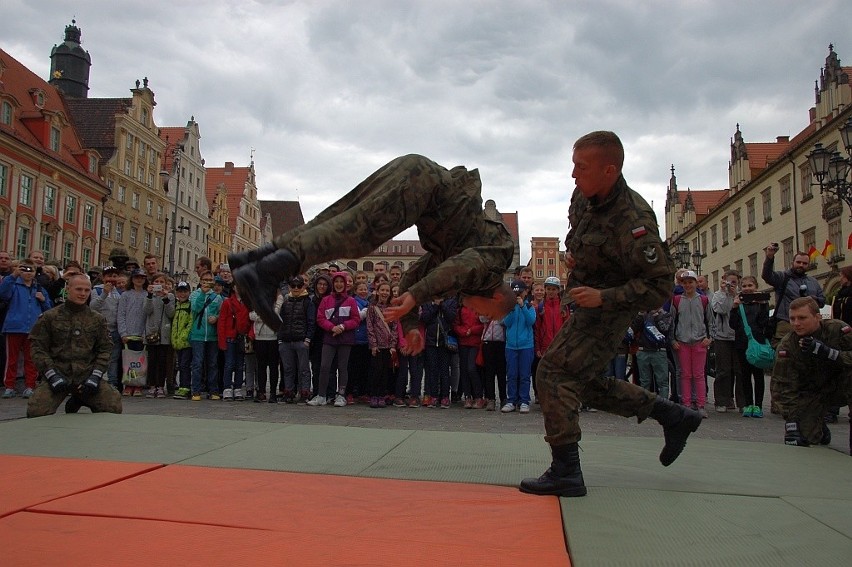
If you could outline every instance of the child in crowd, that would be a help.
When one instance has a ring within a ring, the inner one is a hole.
[[[193,322],[190,333],[190,342],[192,350],[192,401],[198,401],[202,400],[202,388],[205,382],[210,400],[221,400],[219,392],[217,359],[218,355],[217,324],[223,297],[214,291],[214,278],[212,273],[208,271],[203,273],[200,278],[200,288],[190,294],[191,311]]]
[[[503,320],[506,332],[507,399],[500,412],[511,413],[517,408],[522,413],[529,413],[530,406],[531,369],[534,353],[534,335],[533,331],[536,318],[535,308],[527,300],[528,288],[522,280],[515,280],[512,284],[512,289],[516,297],[516,305]]]
[[[251,326],[248,309],[240,297],[239,289],[234,285],[229,296],[223,301],[217,323],[218,348],[225,353],[223,397],[225,401],[244,400],[245,396],[243,385],[245,366],[245,345]]]
[[[734,308],[731,313],[731,325],[735,332],[735,345],[740,363],[744,404],[743,403],[742,417],[763,418],[762,404],[764,399],[765,383],[764,370],[750,364],[745,355],[748,344],[748,340],[741,317],[740,304],[746,313],[746,319],[755,340],[761,343],[766,343],[765,329],[769,321],[769,309],[768,300],[758,295],[758,282],[754,276],[744,276],[741,280],[741,293],[734,299]]]
[[[450,357],[451,353],[448,347],[449,334],[457,314],[458,306],[457,301],[453,298],[443,299],[439,298],[421,306],[420,315],[420,321],[425,327],[425,380],[426,384],[423,405],[432,408],[437,407],[439,403],[441,408],[446,409],[450,407]]]
[[[174,352],[179,379],[177,388],[174,395],[174,399],[189,400],[191,393],[191,374],[192,352],[189,337],[192,321],[191,306],[189,301],[190,289],[189,283],[182,281],[177,284],[175,291],[175,299],[174,314],[171,327],[171,344]]]
[[[171,382],[169,389],[173,392],[174,377],[173,373],[174,359],[173,349],[171,343],[171,328],[175,306],[175,298],[171,291],[170,279],[163,273],[155,273],[147,288],[147,296],[144,304],[146,345],[148,356],[148,381],[149,389],[147,393],[148,398],[166,397],[165,385],[167,380]]]
[[[355,398],[367,396],[369,389],[369,371],[371,367],[371,360],[368,336],[367,319],[370,303],[367,282],[355,283],[355,291],[353,298],[357,305],[360,318],[360,323],[355,332],[355,342],[350,352],[348,369],[349,373],[346,396],[348,405],[354,404]]]
[[[294,403],[296,392],[300,392],[300,399],[306,402],[310,398],[311,386],[311,374],[309,360],[316,324],[316,304],[305,288],[305,279],[301,276],[295,276],[289,280],[289,292],[282,300],[278,310],[282,323],[278,331],[278,350],[282,366],[282,396],[285,403]],[[316,282],[326,285],[325,276],[321,276]]]
[[[697,277],[694,271],[688,270],[681,275],[684,292],[673,297],[671,309],[674,317],[674,329],[672,347],[679,359],[681,404],[689,406],[694,393],[696,401],[695,406],[704,418],[708,417],[705,409],[706,393],[704,378],[707,353],[708,348],[711,343],[710,334],[710,326],[711,316],[708,297],[698,294],[696,289]]]
[[[393,360],[397,352],[398,322],[394,321],[390,323],[385,321],[384,312],[390,305],[390,286],[388,282],[380,282],[375,291],[376,301],[368,308],[366,320],[370,356],[370,408],[381,408],[386,406],[386,397],[389,393],[387,384],[395,382],[393,378]],[[398,398],[399,402],[404,406],[404,399]]]

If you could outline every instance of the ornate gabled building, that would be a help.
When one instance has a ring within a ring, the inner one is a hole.
[[[98,251],[98,232],[108,189],[98,174],[99,151],[82,140],[74,126],[66,97],[56,88],[37,76],[9,54],[0,48],[0,248],[19,258],[27,257],[33,249],[42,250],[47,258],[65,263],[71,260],[79,261],[86,269],[96,264]]]
[[[223,182],[216,186],[211,186],[208,178],[208,182],[205,190],[208,203],[209,225],[207,236],[207,256],[211,259],[214,269],[222,263],[227,263],[227,255],[231,249],[232,236],[229,228],[230,220],[230,212],[228,208],[228,191]]]
[[[209,200],[211,187],[216,188],[224,186],[227,192],[227,206],[229,210],[228,226],[231,236],[229,252],[237,252],[255,248],[261,243],[260,216],[260,207],[258,201],[254,161],[247,167],[235,167],[233,162],[226,162],[224,168],[208,168],[206,180]]]
[[[677,192],[673,174],[667,201],[666,232],[671,249],[675,251],[680,241],[686,242],[691,253],[699,252],[702,272],[709,275],[709,286],[717,288],[725,269],[737,269],[741,274],[757,276],[760,287],[765,286],[760,277],[764,256],[763,249],[771,242],[780,243],[780,251],[775,260],[775,270],[789,267],[797,251],[825,251],[828,257],[818,257],[810,269],[830,295],[839,284],[839,267],[849,265],[847,239],[852,231],[852,222],[844,218],[843,204],[830,195],[822,195],[811,173],[807,157],[818,143],[830,151],[843,150],[838,128],[852,118],[852,67],[842,67],[832,45],[815,87],[815,105],[809,109],[809,123],[792,137],[780,136],[773,142],[747,142],[738,123],[730,143],[729,186],[719,201],[711,191],[707,196],[709,202],[717,201],[701,215],[696,200],[706,192],[691,191],[696,214],[689,216],[685,200]]]
[[[192,117],[184,127],[160,127],[159,135],[166,145],[162,175],[170,202],[168,220],[167,247],[169,251],[161,264],[167,269],[177,273],[192,273],[196,261],[199,257],[208,255],[208,233],[211,221],[206,193],[206,173],[200,147],[200,131],[198,123]],[[172,241],[174,237],[174,250],[172,250]]]

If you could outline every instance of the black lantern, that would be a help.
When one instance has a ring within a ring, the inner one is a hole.
[[[839,130],[842,141],[847,157],[842,157],[839,151],[831,152],[824,148],[821,143],[817,143],[812,151],[808,156],[808,160],[812,175],[816,181],[813,185],[818,186],[821,193],[835,196],[839,200],[847,204],[850,210],[850,220],[852,220],[852,185],[848,178],[852,163],[850,159],[852,155],[852,118],[849,118]]]

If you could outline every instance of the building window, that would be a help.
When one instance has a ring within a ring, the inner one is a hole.
[[[829,239],[834,248],[834,252],[826,260],[842,259],[841,249],[840,245],[842,241],[841,224],[839,217],[828,223]]]
[[[50,134],[50,149],[56,152],[60,152],[61,142],[61,132],[59,128],[55,127],[51,127]]]
[[[146,214],[151,217],[153,210],[153,202],[151,199],[147,199],[146,202]]]
[[[159,204],[157,206],[157,217],[156,215],[157,220],[162,220],[163,218],[163,206]]]
[[[45,232],[41,237],[40,249],[44,253],[45,257],[50,257],[53,246],[53,235]]]
[[[124,222],[116,220],[115,225],[115,239],[118,243],[123,241],[123,234]]]
[[[741,238],[741,210],[742,209],[738,208],[733,211],[734,240]]]
[[[102,227],[101,232],[102,238],[110,238],[111,228],[111,218],[106,216],[102,217]]]
[[[57,189],[52,186],[48,185],[45,186],[44,201],[43,205],[44,209],[44,214],[48,215],[55,216],[56,212],[56,193]]]
[[[746,202],[747,214],[747,222],[748,226],[747,231],[750,232],[754,231],[756,228],[756,219],[755,200],[751,199]]]
[[[93,174],[96,173],[97,169],[97,164],[98,164],[96,155],[90,152],[89,156],[88,171]]]
[[[743,261],[744,260],[740,259],[735,261],[735,269],[740,276],[741,278],[743,274]]]
[[[74,257],[74,243],[65,241],[63,247],[63,265],[67,265]]]
[[[711,252],[716,252],[718,248],[718,234],[717,225],[713,225],[710,230],[711,234]]]
[[[93,230],[95,211],[95,206],[90,203],[86,203],[84,209],[84,229],[89,230]]]
[[[124,174],[129,177],[132,175],[132,162],[130,159],[126,159],[125,161]]]
[[[154,252],[159,252],[161,248],[161,244],[160,246],[161,241],[159,236],[155,236],[154,239]]]
[[[148,108],[142,108],[140,116],[140,121],[144,126],[148,126],[149,113],[147,109]]]
[[[76,215],[77,197],[70,195],[66,199],[65,223],[74,224],[76,219]]]
[[[763,224],[769,223],[772,219],[771,192],[771,187],[761,192],[762,200],[763,220]]]
[[[729,232],[728,217],[721,219],[721,228],[722,246],[728,245],[729,241]]]
[[[814,226],[802,232],[804,251],[810,253],[810,249],[811,250],[816,247],[816,230]],[[810,263],[813,264],[813,262]]]
[[[19,226],[17,231],[16,240],[16,248],[15,253],[18,258],[24,258],[28,257],[29,247],[30,229],[27,227]]]
[[[783,240],[782,243],[784,258],[784,265],[787,266],[793,265],[792,264],[795,252],[793,240],[793,237],[789,237]]]
[[[149,252],[150,250],[151,234],[149,231],[145,231],[143,239],[143,249],[145,252]]]
[[[8,182],[9,168],[7,165],[0,163],[0,197],[3,197],[7,196],[8,190]]]
[[[137,173],[137,180],[142,184],[145,180],[145,171],[143,166],[138,166]]]
[[[801,202],[805,202],[813,197],[812,188],[812,178],[808,162],[806,161],[800,168],[800,176],[802,191],[802,197]]]
[[[749,255],[749,269],[750,271],[749,275],[756,277],[758,276],[758,260],[757,253],[752,253],[754,254]]]
[[[548,258],[548,265],[552,266],[555,265],[555,258]]]
[[[20,176],[20,184],[19,203],[26,206],[30,207],[32,206],[32,202],[34,179],[30,176],[22,173]],[[27,257],[25,254],[20,257]]]
[[[782,214],[792,209],[791,203],[792,199],[791,192],[790,175],[787,175],[779,181],[781,205],[781,212]]]
[[[542,278],[543,276],[543,270],[537,270],[537,276],[538,278]]]
[[[2,104],[2,110],[0,110],[0,122],[7,125],[12,125],[12,107],[10,103],[3,101]]]
[[[543,259],[541,258],[536,258],[536,265],[543,265]]]
[[[136,247],[137,245],[137,240],[138,230],[135,226],[130,228],[129,239],[129,243],[131,247]]]
[[[122,185],[119,185],[117,195],[117,201],[121,203],[125,203],[126,199],[126,187]]]
[[[139,208],[139,204],[140,198],[139,193],[135,192],[132,193],[131,205],[133,209],[138,210]]]
[[[88,248],[84,248],[82,252],[82,266],[84,271],[88,271],[91,266],[92,260],[92,249]]]

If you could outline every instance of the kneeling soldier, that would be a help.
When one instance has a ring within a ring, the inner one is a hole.
[[[88,278],[81,274],[70,278],[67,283],[67,299],[65,303],[44,313],[36,322],[30,334],[32,357],[39,372],[47,379],[39,385],[27,406],[27,417],[37,417],[54,414],[67,395],[71,396],[66,407],[66,412],[75,412],[82,406],[89,407],[92,412],[122,413],[122,405],[120,393],[103,378],[109,362],[112,346],[104,317],[90,309],[87,302],[91,292],[91,284]]]
[[[792,331],[783,338],[777,347],[778,357],[772,373],[771,388],[785,420],[785,444],[804,446],[817,443],[827,445],[832,441],[830,431],[824,422],[824,417],[830,407],[847,405],[852,394],[852,327],[842,321],[833,319],[822,320],[817,303],[810,296],[791,301],[789,313]]]

